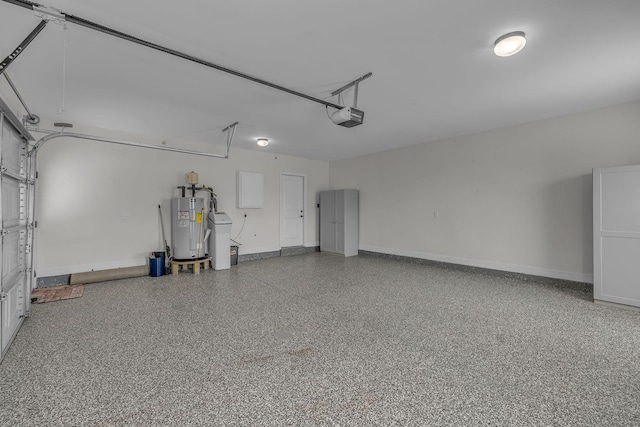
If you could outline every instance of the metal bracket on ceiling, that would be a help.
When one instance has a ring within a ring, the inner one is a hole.
[[[23,124],[26,128],[30,125],[36,125],[41,121],[38,115],[32,113],[22,96],[10,77],[8,72],[5,71],[3,74],[8,83],[16,96],[23,106],[28,115],[23,116]]]
[[[359,83],[368,78],[372,76],[372,72],[370,72],[360,77],[338,89],[331,93],[332,97],[340,94],[350,87],[355,86],[354,95],[354,100],[353,107],[357,107],[359,84]]]
[[[231,144],[235,133],[235,131],[239,122],[236,121],[236,122],[224,128],[222,132],[230,131],[227,133],[227,153],[226,155],[228,159]]]
[[[267,86],[320,104],[340,110],[344,108],[340,105],[299,92],[235,70],[147,41],[128,34],[55,9],[43,6],[27,0],[0,0],[19,6],[33,10],[36,15],[42,18],[41,24],[36,28],[17,50],[0,64],[0,75],[9,64],[49,21],[66,26],[66,21],[141,45],[156,50],[193,62]],[[354,106],[357,106],[358,83],[373,74],[369,73],[333,92],[334,96],[354,85],[356,86],[354,101]]]
[[[52,22],[62,26],[66,25],[66,18],[65,14],[61,11],[56,9],[44,6],[34,5],[33,9],[35,16],[43,20]]]
[[[12,53],[7,56],[4,60],[0,61],[0,74],[3,74],[4,72],[9,66],[24,50],[36,37],[44,28],[48,21],[42,20]]]
[[[26,0],[0,0],[25,8],[36,10],[36,8],[44,9],[44,12],[53,12],[51,17],[64,18],[64,22],[69,22],[116,37],[159,51],[193,62],[245,79],[312,101],[333,108],[340,109],[341,106],[328,101],[311,96],[267,81],[236,70],[219,65],[145,40],[139,38],[71,14],[65,13],[48,8],[44,8],[39,4]],[[0,74],[2,70],[0,67]]]

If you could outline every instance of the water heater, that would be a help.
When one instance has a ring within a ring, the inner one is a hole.
[[[204,216],[204,201],[202,198],[188,197],[177,197],[172,200],[172,229],[173,259],[177,261],[185,260],[183,261],[205,258],[205,248],[203,243],[207,227]]]

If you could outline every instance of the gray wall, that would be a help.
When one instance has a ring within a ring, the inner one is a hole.
[[[640,101],[576,114],[333,162],[330,166],[331,188],[354,188],[360,190],[360,249],[588,282],[592,281],[592,168],[623,165],[640,164]]]

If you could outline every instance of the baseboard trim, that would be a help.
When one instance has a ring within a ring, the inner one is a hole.
[[[317,246],[312,246],[308,247],[304,246],[291,248],[282,248],[276,251],[260,252],[239,255],[239,262],[249,261],[268,258],[284,256],[289,256],[303,254],[313,252],[319,252],[321,247]]]
[[[281,256],[280,250],[276,250],[278,251],[259,252],[247,254],[243,254],[239,255],[238,260],[240,262],[250,261],[254,260],[270,258],[277,257]]]
[[[309,253],[312,252],[319,252],[319,246],[313,247],[297,246],[295,247],[285,247],[281,248],[280,253],[281,256],[291,256]]]
[[[477,269],[486,270],[486,272],[502,272],[527,276],[534,278],[543,278],[593,285],[593,276],[583,274],[540,268],[477,260],[411,251],[384,248],[366,245],[360,245],[360,253],[403,259],[407,261],[418,260],[433,264],[444,264],[444,266],[463,266],[469,269]]]
[[[624,304],[613,302],[595,299],[594,298],[594,303],[605,306],[621,308],[636,311],[640,311],[640,307]]]

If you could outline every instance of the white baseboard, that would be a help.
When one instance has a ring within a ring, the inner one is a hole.
[[[107,270],[117,268],[134,267],[147,265],[147,259],[132,259],[128,260],[123,260],[108,262],[66,266],[43,268],[36,268],[37,277],[47,277],[95,271]]]
[[[525,274],[586,283],[593,283],[593,275],[556,270],[510,264],[488,261],[477,260],[434,254],[421,252],[379,247],[366,245],[360,245],[359,249],[366,251],[429,260],[482,268]]]

